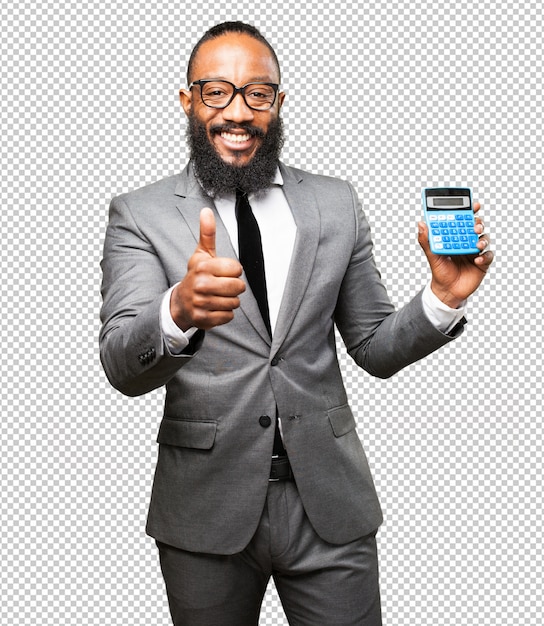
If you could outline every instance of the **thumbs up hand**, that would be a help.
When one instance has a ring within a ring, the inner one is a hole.
[[[210,208],[203,208],[200,215],[200,235],[198,244],[188,263],[186,275],[173,291],[170,303],[170,309],[173,320],[184,331],[194,327],[206,330],[227,323],[234,318],[234,310],[240,306],[239,295],[245,291],[245,283],[240,277],[242,273],[242,266],[236,259],[217,257],[215,248],[216,228],[215,216]]]

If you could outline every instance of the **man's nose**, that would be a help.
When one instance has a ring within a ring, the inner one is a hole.
[[[223,111],[224,118],[233,121],[237,121],[237,122],[254,120],[254,113],[252,109],[248,107],[243,97],[241,92],[238,92],[231,102]]]

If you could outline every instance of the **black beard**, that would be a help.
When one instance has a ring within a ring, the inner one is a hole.
[[[196,175],[206,192],[212,196],[231,194],[238,188],[249,194],[262,192],[271,186],[275,176],[284,139],[282,121],[279,117],[271,121],[267,133],[256,127],[246,124],[229,124],[217,125],[209,129],[212,133],[242,128],[252,136],[261,138],[262,142],[248,164],[243,166],[227,163],[222,159],[209,139],[205,125],[199,122],[194,115],[190,115],[187,131],[187,138]]]

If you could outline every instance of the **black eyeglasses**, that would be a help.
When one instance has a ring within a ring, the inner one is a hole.
[[[276,100],[279,84],[271,83],[249,83],[241,87],[237,87],[228,81],[211,79],[195,80],[189,85],[189,89],[196,85],[200,86],[201,97],[204,104],[209,107],[219,109],[227,108],[239,92],[241,94],[247,106],[251,109],[259,111],[265,111],[270,109]]]

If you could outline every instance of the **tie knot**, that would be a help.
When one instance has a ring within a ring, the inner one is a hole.
[[[237,189],[236,192],[235,213],[239,224],[239,233],[240,231],[240,222],[248,220],[252,223],[251,231],[258,230],[258,226],[254,217],[251,206],[248,199],[247,193],[241,189]],[[244,231],[246,227],[242,227]],[[259,237],[260,239],[260,232]]]

